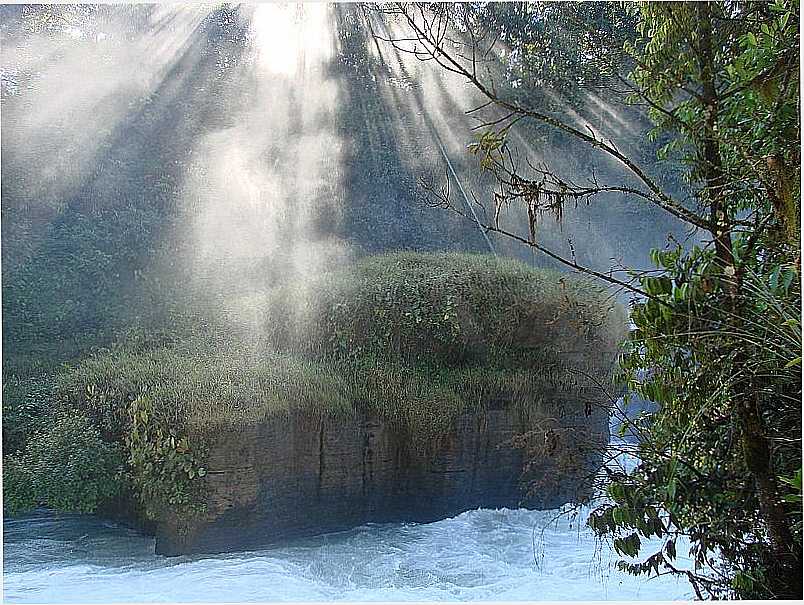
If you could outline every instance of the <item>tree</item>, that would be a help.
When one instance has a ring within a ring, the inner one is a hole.
[[[484,126],[470,150],[496,179],[495,219],[482,221],[484,229],[518,241],[577,271],[590,274],[632,293],[631,318],[635,328],[625,344],[621,364],[624,379],[632,391],[661,405],[643,427],[637,467],[630,471],[609,471],[607,495],[589,518],[590,526],[624,556],[643,558],[637,563],[622,561],[619,565],[633,573],[674,573],[687,575],[699,597],[801,598],[801,488],[800,159],[798,1],[778,0],[772,3],[648,3],[627,8],[636,23],[635,35],[621,46],[629,58],[630,74],[612,73],[609,79],[654,125],[643,145],[656,146],[662,163],[681,167],[686,198],[667,186],[625,148],[592,128],[577,125],[534,98],[499,84],[501,70],[485,66],[499,40],[471,6],[398,5],[384,10],[385,17],[400,21],[408,33],[382,40],[466,78],[486,97]],[[560,217],[566,203],[597,200],[604,193],[618,193],[658,207],[689,226],[698,243],[651,252],[656,271],[597,272],[543,246],[537,239],[538,218],[548,211]],[[593,174],[586,183],[575,183],[548,165],[533,166],[513,142],[512,132],[528,121],[549,128],[588,146],[620,165],[622,179],[603,184]],[[514,204],[527,212],[528,236],[522,236],[500,224],[499,209]],[[538,4],[512,9],[520,23],[540,23],[562,10]],[[696,568],[686,571],[676,565],[676,540],[682,535],[690,538]],[[437,203],[462,214],[446,189],[430,192]],[[662,547],[654,553],[643,553],[643,538],[661,537]],[[542,68],[537,51],[515,67],[525,75],[528,62]],[[596,40],[606,30],[588,28],[578,40]],[[584,44],[564,44],[565,52],[579,52]]]

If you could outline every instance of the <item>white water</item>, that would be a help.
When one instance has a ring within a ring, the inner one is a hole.
[[[96,518],[42,512],[4,522],[4,601],[8,603],[102,602],[277,601],[323,601],[602,600],[660,600],[693,598],[686,582],[667,577],[649,579],[631,577],[612,568],[617,556],[606,546],[597,544],[584,524],[564,517],[556,521],[556,511],[502,510],[473,510],[450,519],[428,524],[371,525],[260,551],[224,555],[169,558],[153,555],[153,539]]]

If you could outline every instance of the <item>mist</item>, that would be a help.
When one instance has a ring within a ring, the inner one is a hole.
[[[557,265],[515,242],[481,233],[474,222],[430,205],[423,183],[465,190],[481,216],[493,216],[493,180],[466,150],[474,140],[479,115],[467,113],[485,100],[469,82],[376,39],[402,35],[401,25],[356,5],[271,4],[251,6],[175,5],[3,7],[2,46],[2,213],[6,316],[50,334],[79,327],[149,320],[183,308],[205,308],[247,337],[256,330],[249,300],[282,283],[304,284],[365,254],[401,249],[494,252],[544,266]],[[621,263],[644,267],[649,247],[661,246],[673,223],[634,202],[610,196],[589,207],[567,208],[561,223],[546,215],[540,222],[538,236],[542,244],[601,271]],[[600,160],[590,167],[586,154],[569,143],[545,146],[525,127],[514,130],[511,141],[533,164],[548,159],[569,178],[616,175],[617,167]],[[625,147],[637,140],[646,126],[601,98],[589,94],[587,115],[574,114],[577,124],[596,128]],[[92,268],[65,269],[64,283],[53,283],[37,274],[70,257],[78,245],[90,248],[98,263]],[[40,279],[38,299],[65,302],[71,310],[55,318],[40,300],[22,306],[13,285],[23,279]],[[508,229],[526,235],[525,211],[512,207],[502,214]],[[119,301],[114,309],[95,305],[95,294],[106,287]],[[98,225],[106,235],[88,240],[83,235],[88,225]],[[503,51],[494,60],[497,71],[504,70]]]

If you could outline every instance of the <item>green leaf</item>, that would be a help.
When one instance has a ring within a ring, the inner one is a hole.
[[[796,277],[796,273],[793,269],[789,269],[785,271],[783,278],[782,286],[786,294],[789,290],[790,286],[795,278]]]
[[[670,478],[667,483],[667,496],[670,501],[672,501],[675,499],[676,491],[676,482],[674,478]]]

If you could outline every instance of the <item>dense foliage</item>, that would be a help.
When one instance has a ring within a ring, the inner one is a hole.
[[[632,473],[615,477],[610,490],[614,503],[600,508],[591,525],[602,533],[614,533],[616,546],[624,555],[640,553],[640,538],[657,535],[665,539],[664,549],[627,569],[638,572],[674,567],[676,536],[689,535],[697,568],[692,577],[699,591],[756,598],[801,596],[801,358],[799,222],[800,152],[797,3],[778,2],[766,5],[648,6],[641,11],[640,36],[630,49],[639,65],[633,75],[637,98],[648,101],[656,135],[667,140],[663,152],[688,166],[690,184],[711,225],[712,245],[675,248],[653,254],[660,275],[641,278],[641,287],[654,298],[635,306],[631,315],[636,326],[623,366],[636,393],[663,404],[640,451],[642,462]],[[661,521],[651,527],[642,520],[661,510]]]
[[[488,3],[469,3],[453,8],[450,17],[458,24],[469,22],[479,24],[493,33],[488,39],[499,52],[505,67],[505,78],[497,83],[499,91],[544,107],[552,105],[559,110],[570,104],[576,110],[584,110],[586,97],[590,92],[605,92],[631,58],[623,50],[623,41],[632,38],[637,21],[633,12],[618,4],[597,2],[591,3],[565,2],[555,3],[492,2]]]
[[[46,423],[46,427],[31,435],[24,452],[6,457],[4,461],[4,508],[12,513],[39,505],[65,511],[92,512],[100,505],[118,495],[123,485],[123,459],[120,448],[117,444],[104,441],[95,427],[83,415],[69,414],[60,414]]]
[[[582,350],[584,345],[616,342],[621,335],[624,318],[619,316],[619,306],[604,303],[599,286],[586,279],[561,279],[554,271],[534,269],[518,261],[482,255],[397,253],[361,259],[352,271],[324,275],[307,283],[284,287],[257,301],[265,317],[259,332],[287,349],[322,356],[369,356],[386,360],[449,366],[478,365],[539,368],[543,359],[553,358],[559,350]],[[276,316],[287,316],[286,321],[276,322]],[[503,304],[507,313],[498,313]]]

